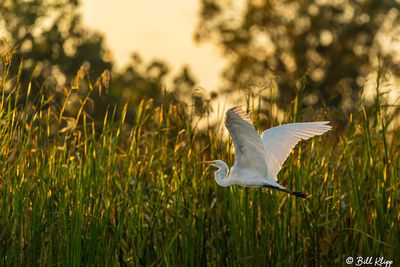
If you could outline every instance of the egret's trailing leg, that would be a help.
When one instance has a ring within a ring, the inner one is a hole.
[[[274,189],[290,194],[295,196],[298,197],[307,199],[308,197],[309,196],[305,193],[297,191],[292,191],[285,188],[280,188],[275,186],[267,185],[262,186],[264,187]]]

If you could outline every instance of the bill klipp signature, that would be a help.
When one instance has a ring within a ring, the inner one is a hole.
[[[346,258],[346,262],[348,265],[353,264],[356,266],[365,266],[363,265],[370,266],[375,266],[390,267],[393,263],[393,261],[392,260],[388,260],[383,257],[363,257],[359,256],[355,258],[354,258],[350,256]]]

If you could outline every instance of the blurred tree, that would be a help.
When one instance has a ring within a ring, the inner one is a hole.
[[[134,53],[132,56],[130,61],[122,72],[114,75],[113,81],[114,93],[118,95],[126,101],[137,103],[140,102],[143,97],[150,97],[155,99],[156,103],[162,102],[163,87],[166,77],[169,72],[168,66],[164,63],[157,60],[153,61],[146,65],[138,54]]]
[[[193,90],[196,84],[196,82],[192,75],[188,66],[184,66],[186,67],[183,67],[180,73],[174,80],[173,90],[176,95],[180,97],[187,97],[192,95],[193,94]]]
[[[115,73],[112,81],[112,90],[114,95],[126,102],[129,102],[133,104],[138,103],[144,98],[152,98],[155,105],[175,103],[178,100],[186,101],[194,93],[193,89],[196,83],[195,79],[191,73],[189,67],[183,67],[182,71],[175,76],[171,78],[173,83],[169,89],[166,85],[168,76],[170,76],[170,70],[166,63],[159,60],[154,60],[148,63],[145,63],[138,53],[134,53],[126,67],[119,73]],[[128,120],[134,118],[133,114],[128,114]]]
[[[95,121],[101,121],[107,109],[112,110],[114,106],[126,101],[135,104],[139,103],[144,97],[153,98],[156,105],[177,100],[180,94],[185,94],[195,82],[187,69],[176,77],[172,88],[165,88],[165,80],[170,73],[167,65],[158,59],[144,65],[139,55],[135,54],[130,62],[121,73],[112,72],[111,53],[106,49],[103,36],[86,28],[82,23],[79,7],[80,0],[2,0],[0,4],[0,38],[5,38],[10,47],[15,47],[13,56],[12,73],[17,73],[19,64],[23,60],[21,82],[23,83],[22,90],[27,90],[27,83],[32,80],[31,101],[39,101],[39,95],[52,99],[51,104],[60,106],[67,97],[62,86],[71,81],[71,86],[74,91],[69,94],[68,99],[70,103],[65,110],[69,116],[75,116],[79,111],[82,103],[85,103],[85,110]],[[135,115],[128,113],[128,119]],[[91,82],[99,77],[96,83]],[[90,101],[85,98],[90,97]]]
[[[32,73],[36,82],[41,85],[43,80],[52,76],[59,80],[64,81],[74,76],[84,63],[86,69],[92,76],[97,77],[105,69],[111,69],[112,65],[109,52],[104,47],[103,37],[99,34],[88,30],[82,25],[80,15],[78,11],[79,4],[79,0],[3,0],[0,4],[0,29],[4,29],[3,35],[5,34],[10,44],[16,47],[17,52],[14,56],[14,60],[18,62],[23,59],[23,68],[26,70],[24,80],[29,79]]]
[[[398,68],[400,62],[394,62],[392,49],[382,49],[389,44],[382,45],[382,34],[386,34],[386,42],[390,41],[390,33],[394,37],[393,29],[399,29],[400,15],[400,2],[389,0],[376,1],[372,0],[341,0],[335,1],[313,0],[271,0],[251,0],[243,1],[221,0],[201,0],[202,6],[200,15],[201,19],[195,35],[198,41],[210,40],[221,46],[230,62],[223,75],[229,83],[229,92],[239,87],[249,88],[254,85],[262,85],[273,79],[279,88],[278,103],[283,110],[294,97],[298,86],[296,81],[306,76],[306,83],[303,93],[305,106],[339,108],[340,113],[354,110],[357,106],[366,75],[373,70],[372,64],[378,57],[388,65],[394,64]]]

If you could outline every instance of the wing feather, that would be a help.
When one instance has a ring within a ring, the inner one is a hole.
[[[226,112],[225,119],[225,125],[229,132],[232,138],[235,149],[235,162],[230,174],[232,175],[236,174],[233,172],[245,169],[250,169],[254,172],[258,172],[261,178],[265,178],[267,174],[267,167],[263,143],[259,133],[255,129],[247,113],[244,112],[241,107],[233,107]]]
[[[296,144],[301,140],[306,140],[316,135],[320,135],[332,129],[331,125],[327,125],[330,121],[321,121],[317,122],[290,123],[268,129],[262,133],[261,138],[263,142],[267,166],[268,172],[267,178],[277,180],[277,175],[281,169],[282,165]]]

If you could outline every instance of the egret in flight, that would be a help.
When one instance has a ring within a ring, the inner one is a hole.
[[[225,125],[229,132],[232,138],[236,154],[234,164],[229,171],[227,164],[221,160],[203,161],[219,169],[215,173],[215,180],[221,186],[225,187],[236,184],[241,186],[262,188],[265,187],[279,190],[297,197],[308,198],[305,193],[288,190],[277,182],[277,175],[281,169],[282,165],[295,145],[301,140],[306,140],[316,135],[320,135],[332,129],[328,121],[293,123],[286,124],[265,130],[261,135],[256,131],[247,113],[245,113],[240,106],[229,109],[226,113],[225,118]]]

